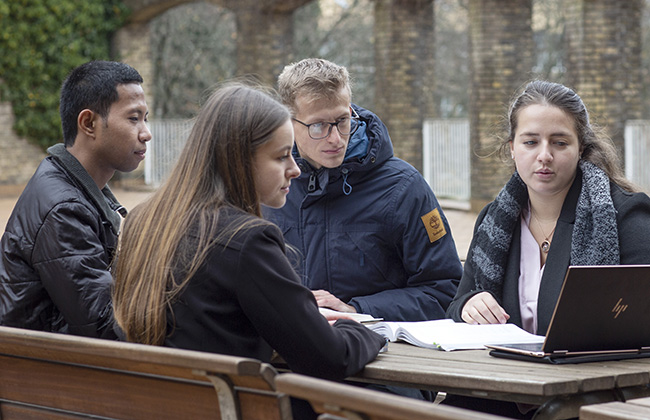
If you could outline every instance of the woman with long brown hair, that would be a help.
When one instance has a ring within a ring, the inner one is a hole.
[[[331,325],[319,312],[313,294],[302,285],[286,257],[284,240],[278,227],[260,218],[261,206],[280,207],[284,205],[291,181],[301,173],[291,155],[294,137],[288,109],[261,90],[233,83],[215,91],[201,109],[178,161],[165,184],[146,202],[136,207],[126,219],[115,269],[114,309],[117,322],[128,341],[250,357],[269,362],[274,348],[294,371],[331,379],[342,379],[356,372],[375,357],[386,341],[355,321],[342,319]]]
[[[487,205],[479,215],[458,292],[447,313],[453,319],[472,323],[497,323],[512,322],[532,333],[545,335],[569,265],[650,264],[650,199],[624,177],[619,158],[612,141],[592,124],[584,102],[573,90],[560,84],[538,80],[528,83],[512,102],[508,116],[508,134],[500,149],[514,161],[515,173],[493,202]]]
[[[616,150],[611,140],[591,123],[586,106],[576,92],[561,84],[537,80],[528,83],[512,102],[508,116],[508,131],[500,149],[514,162],[515,172],[492,203],[488,204],[479,214],[458,291],[447,312],[447,317],[475,324],[513,323],[534,334],[546,335],[568,266],[576,265],[650,264],[650,198],[625,179]],[[451,404],[494,412],[512,417],[524,416],[513,404],[505,404],[498,408],[491,401],[472,402],[465,398],[453,396],[446,401]]]

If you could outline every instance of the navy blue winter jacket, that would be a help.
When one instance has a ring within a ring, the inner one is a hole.
[[[411,321],[444,318],[446,309],[456,293],[462,269],[448,223],[431,189],[418,171],[408,163],[393,156],[392,144],[386,127],[374,113],[353,105],[363,123],[350,140],[343,165],[336,168],[316,170],[294,150],[294,155],[302,172],[299,178],[293,180],[286,204],[282,209],[264,209],[265,217],[281,226],[286,242],[298,250],[296,266],[304,285],[313,290],[325,289],[360,312],[393,321]]]

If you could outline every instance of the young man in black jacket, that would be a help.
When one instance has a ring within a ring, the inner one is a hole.
[[[137,71],[123,62],[94,61],[76,67],[62,85],[60,106],[64,143],[50,147],[46,158],[41,163],[17,202],[0,243],[0,325],[95,337],[114,338],[110,292],[112,278],[109,268],[117,242],[120,222],[126,211],[116,200],[107,184],[116,170],[127,172],[134,170],[144,158],[147,142],[152,139],[147,124],[148,109],[141,84],[143,80]]]

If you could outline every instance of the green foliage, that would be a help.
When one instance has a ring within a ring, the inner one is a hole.
[[[87,61],[95,59],[110,59],[110,37],[115,30],[120,27],[127,15],[127,10],[121,0],[0,0],[0,80],[0,98],[12,103],[15,119],[14,129],[17,134],[32,140],[44,148],[61,141],[60,117],[58,111],[58,102],[61,83],[71,69]]]

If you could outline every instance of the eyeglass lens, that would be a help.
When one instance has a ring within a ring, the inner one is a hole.
[[[327,122],[311,124],[309,127],[309,134],[311,138],[318,139],[328,137],[330,134],[333,126],[337,126],[336,127],[340,135],[344,136],[349,135],[355,131],[358,125],[358,120],[355,118],[344,118],[335,123],[329,123]]]

